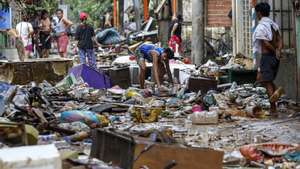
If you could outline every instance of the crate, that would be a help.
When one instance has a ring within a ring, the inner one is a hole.
[[[193,92],[196,92],[201,91],[203,95],[204,94],[206,93],[210,90],[217,90],[218,81],[213,79],[201,77],[190,77],[189,80],[188,85],[188,89]]]
[[[131,84],[131,78],[130,71],[129,67],[115,68],[117,67],[111,67],[109,68],[102,68],[102,69],[105,73],[105,74],[109,76],[111,81],[111,85],[113,86],[117,85],[121,87],[122,88],[127,89]]]
[[[134,161],[135,146],[135,142],[133,137],[128,135],[118,133],[102,129],[95,129],[92,133],[92,137],[93,141],[91,151],[91,157],[100,159],[101,160],[108,163],[112,162],[113,166],[118,166],[124,169],[132,169]]]
[[[235,82],[239,85],[244,84],[254,83],[256,82],[256,78],[257,72],[256,70],[239,70],[229,69],[228,72],[228,80],[230,83]]]

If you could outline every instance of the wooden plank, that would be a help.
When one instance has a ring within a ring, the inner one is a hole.
[[[134,169],[138,169],[142,166],[146,166],[152,169],[162,169],[166,167],[170,162],[175,161],[177,165],[173,169],[221,169],[222,167],[223,157],[224,153],[220,151],[216,151],[211,149],[201,148],[185,148],[177,146],[164,145],[160,144],[154,144],[149,150],[145,152],[135,161],[134,165]],[[136,149],[135,156],[137,156],[147,146],[141,142],[136,145]]]

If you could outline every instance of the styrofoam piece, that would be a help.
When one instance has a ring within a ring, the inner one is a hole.
[[[192,122],[192,124],[217,124],[218,122],[218,112],[216,111],[209,111],[211,112],[205,111],[201,111],[203,112],[196,112],[190,115],[190,118]]]
[[[49,145],[29,146],[28,146],[12,148],[8,148],[0,149],[0,168],[3,169],[62,169],[62,164],[61,160],[60,155],[56,147],[52,144]]]

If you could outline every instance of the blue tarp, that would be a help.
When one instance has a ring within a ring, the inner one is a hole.
[[[108,45],[117,44],[121,42],[121,38],[119,34],[116,29],[112,28],[108,28],[110,29],[106,29],[98,33],[97,32],[96,38],[98,42],[99,43],[103,45]]]

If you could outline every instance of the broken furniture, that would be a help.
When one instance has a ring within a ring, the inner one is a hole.
[[[218,169],[222,168],[223,152],[210,149],[206,148],[191,148],[181,147],[178,145],[170,145],[155,143],[149,141],[141,138],[134,138],[126,134],[110,131],[102,129],[97,129],[93,131],[93,140],[91,156],[95,158],[99,158],[105,162],[112,162],[113,166],[118,165],[123,168],[128,169],[138,169],[143,166],[146,166],[150,168],[161,169],[166,168],[183,169],[181,168],[206,169]]]
[[[58,82],[64,78],[64,77],[68,72],[69,68],[71,68],[73,64],[71,59],[32,59],[28,60],[23,61],[25,62],[17,61],[13,61],[1,60],[0,63],[0,81],[4,81],[13,84],[24,85],[29,83],[33,81],[40,83],[44,81],[45,80],[53,84],[57,83]]]

